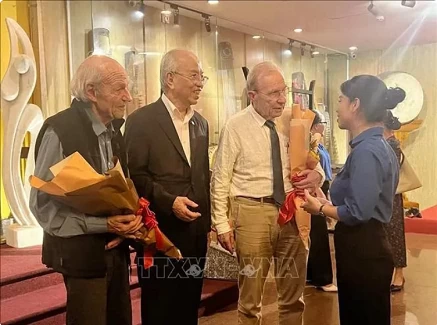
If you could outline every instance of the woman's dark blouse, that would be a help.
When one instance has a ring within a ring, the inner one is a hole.
[[[354,225],[366,222],[373,218],[383,223],[388,223],[392,215],[392,209],[393,201],[399,179],[399,165],[397,157],[390,146],[383,137],[383,127],[374,127],[363,132],[353,139],[350,143],[352,149],[343,168],[337,175],[331,187],[330,193],[333,205],[338,207],[337,211],[340,221],[348,225]]]

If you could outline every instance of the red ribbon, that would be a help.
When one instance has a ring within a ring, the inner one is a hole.
[[[305,198],[304,191],[299,189],[293,189],[287,196],[284,202],[279,211],[278,224],[281,226],[285,225],[288,222],[293,219],[296,211],[299,207],[296,207],[295,203],[295,199],[298,197]],[[298,176],[296,173],[292,178],[292,184],[303,180],[307,177],[304,175]]]
[[[150,210],[149,205],[150,207],[150,202],[144,198],[140,198],[139,203],[140,207],[135,215],[142,215],[143,219],[143,222],[145,226],[149,231],[153,229],[155,230],[155,236],[156,244],[145,247],[144,254],[144,263],[143,265],[145,269],[150,268],[153,264],[153,257],[157,251],[163,247],[163,237],[161,232],[158,227],[158,223],[156,219],[156,216],[154,212]]]

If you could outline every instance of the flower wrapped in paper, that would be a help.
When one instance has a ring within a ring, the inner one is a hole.
[[[289,124],[289,127],[284,128],[289,132],[289,151],[290,169],[291,171],[290,176],[293,183],[303,180],[306,176],[298,176],[301,171],[315,168],[319,162],[318,150],[318,146],[321,136],[317,134],[311,137],[310,129],[315,116],[315,113],[310,110],[302,110],[300,104],[294,104],[290,113],[290,109],[281,117],[283,126]],[[287,196],[280,210],[278,219],[278,223],[282,226],[294,218],[296,222],[301,238],[308,249],[309,244],[309,236],[311,221],[311,216],[300,207],[304,200],[304,192],[294,188]]]
[[[144,226],[135,234],[136,240],[145,245],[144,267],[150,267],[153,263],[153,254],[158,250],[173,258],[182,259],[180,251],[174,245],[159,229],[155,215],[149,208],[149,202],[143,198],[139,198],[133,183],[129,178],[125,177],[119,161],[114,162],[115,167],[103,175],[96,172],[77,151],[49,169],[55,177],[47,183],[35,176],[30,177],[31,186],[52,196],[56,200],[85,214],[96,216],[104,216],[128,214],[142,215]]]

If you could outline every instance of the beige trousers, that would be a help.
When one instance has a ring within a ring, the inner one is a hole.
[[[231,209],[231,219],[235,229],[236,249],[240,269],[238,283],[239,287],[238,324],[245,325],[261,325],[261,311],[263,292],[270,266],[273,262],[275,279],[278,295],[279,325],[302,325],[304,306],[303,295],[306,279],[306,267],[308,253],[299,235],[297,227],[293,220],[281,228],[277,223],[278,209],[275,205],[257,202],[249,199],[237,197],[232,200]]]

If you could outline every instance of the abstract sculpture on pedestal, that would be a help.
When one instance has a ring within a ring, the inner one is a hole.
[[[29,201],[30,187],[28,179],[34,169],[34,148],[36,139],[44,119],[39,107],[28,102],[34,90],[36,82],[36,65],[32,45],[27,35],[17,22],[10,18],[6,18],[10,41],[11,54],[8,68],[1,83],[1,115],[3,123],[3,142],[2,177],[6,198],[9,204],[13,217],[19,226],[6,229],[6,240],[10,239],[14,242],[13,246],[21,247],[40,243],[42,239],[42,232],[37,221],[28,206]],[[31,136],[31,141],[29,153],[27,159],[24,181],[20,177],[20,168],[21,150],[27,131]],[[22,53],[18,52],[21,46]]]

